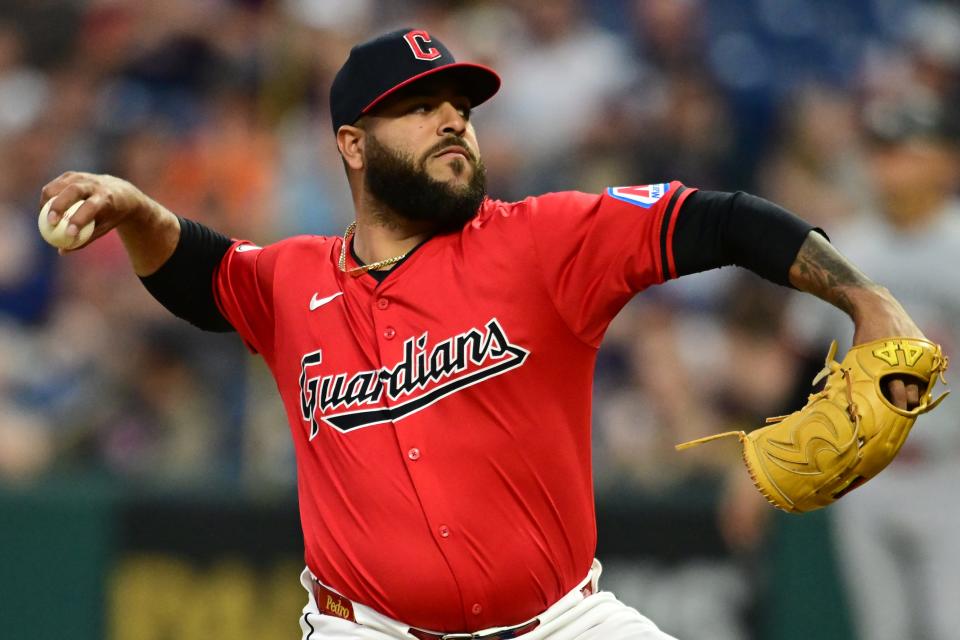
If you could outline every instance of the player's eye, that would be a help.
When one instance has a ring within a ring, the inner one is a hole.
[[[438,105],[430,102],[414,102],[408,107],[407,112],[411,114],[428,114],[435,110]],[[462,118],[469,120],[472,114],[472,110],[469,104],[463,104],[459,105],[453,105]]]

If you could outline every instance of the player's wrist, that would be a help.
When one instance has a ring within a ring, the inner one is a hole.
[[[855,326],[854,344],[860,344],[874,340],[894,336],[906,336],[924,338],[923,334],[900,303],[886,288],[879,285],[873,285],[864,288],[852,289],[846,293],[851,305],[850,314]]]
[[[181,231],[179,218],[161,205],[141,193],[138,202],[129,211],[117,228],[118,233],[126,249],[136,274],[142,278],[155,272],[170,256],[177,246]]]
[[[871,314],[888,308],[896,302],[892,295],[885,287],[872,283],[864,286],[852,286],[844,288],[844,294],[850,304],[849,314],[855,322],[866,318]]]
[[[131,184],[132,193],[124,195],[125,202],[120,206],[121,219],[117,226],[119,230],[125,229],[157,227],[162,221],[164,208]]]

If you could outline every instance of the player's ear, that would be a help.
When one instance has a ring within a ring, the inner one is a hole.
[[[363,149],[363,145],[362,141],[365,134],[364,130],[360,127],[349,125],[342,125],[337,132],[336,139],[339,150],[344,162],[348,168],[360,171],[364,167]]]

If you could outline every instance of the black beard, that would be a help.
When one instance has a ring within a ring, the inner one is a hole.
[[[479,157],[475,162],[473,175],[466,186],[455,187],[431,177],[426,170],[426,161],[434,154],[448,146],[457,145],[468,148],[465,142],[453,136],[439,143],[417,163],[411,154],[405,154],[386,147],[368,132],[366,146],[366,187],[377,200],[399,216],[410,221],[427,221],[433,223],[434,233],[445,233],[459,230],[475,216],[486,194],[485,167]],[[465,169],[466,159],[456,159],[451,167],[459,174]]]

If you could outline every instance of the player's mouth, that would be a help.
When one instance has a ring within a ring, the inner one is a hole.
[[[445,148],[435,154],[434,157],[439,158],[452,157],[461,156],[467,160],[472,162],[472,156],[465,148],[458,145],[454,145]]]

